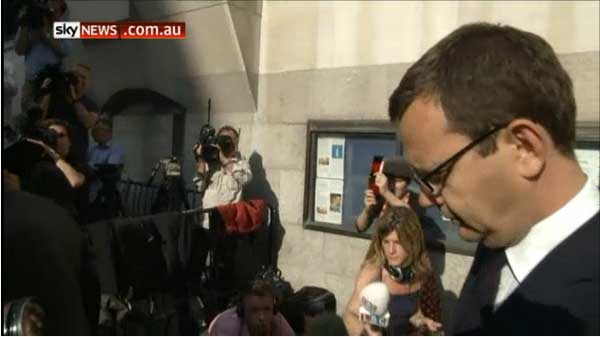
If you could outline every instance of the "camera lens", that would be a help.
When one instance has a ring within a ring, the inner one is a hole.
[[[3,305],[3,321],[2,334],[9,336],[38,335],[43,335],[43,323],[45,316],[44,310],[42,308],[35,298],[27,297]]]

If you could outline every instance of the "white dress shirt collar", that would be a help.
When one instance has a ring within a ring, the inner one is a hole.
[[[525,278],[538,264],[551,251],[584,224],[600,210],[600,192],[598,187],[594,186],[589,176],[582,189],[576,194],[574,198],[553,214],[534,225],[524,239],[521,240],[517,245],[509,247],[505,250],[508,262],[513,273],[517,281],[521,283]]]

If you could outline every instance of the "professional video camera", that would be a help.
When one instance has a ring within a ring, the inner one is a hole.
[[[195,144],[203,146],[199,155],[195,153],[196,160],[202,159],[207,162],[217,162],[219,159],[219,147],[225,156],[229,157],[235,149],[234,143],[230,136],[222,135],[216,135],[215,129],[211,125],[207,124],[201,128],[197,143]]]
[[[3,304],[3,312],[2,335],[7,336],[42,335],[43,335],[44,322],[46,315],[44,310],[37,298],[31,297],[24,298],[21,298],[14,301]]]
[[[197,161],[201,159],[207,162],[212,163],[219,161],[219,147],[224,155],[228,157],[231,155],[235,148],[234,143],[230,136],[221,135],[217,135],[215,129],[210,124],[211,103],[211,99],[208,100],[208,122],[200,128],[200,133],[194,149],[194,155]],[[198,146],[202,146],[200,153],[196,153],[196,149]]]
[[[38,140],[55,149],[58,141],[58,134],[52,129],[37,127],[32,127],[24,131],[20,139],[3,151],[3,168],[10,172],[19,176],[24,180],[29,176],[34,165],[41,160],[44,153],[44,149],[40,145],[29,142],[26,138]]]
[[[78,77],[74,72],[66,71],[68,72],[63,71],[56,65],[50,65],[41,70],[35,81],[35,87],[38,88],[38,96],[43,96],[47,94],[57,94],[67,98],[70,95],[69,86],[77,86],[78,82]],[[43,83],[46,79],[50,79],[50,84],[44,87]]]
[[[50,19],[53,12],[52,8],[48,4],[48,0],[29,0],[24,6],[22,10],[23,14],[19,17],[18,22],[19,25],[29,27],[33,29],[39,29],[43,27],[45,18]]]

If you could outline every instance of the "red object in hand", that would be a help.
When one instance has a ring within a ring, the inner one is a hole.
[[[371,167],[371,171],[369,177],[368,188],[371,189],[376,196],[379,195],[379,189],[375,182],[377,172],[380,172],[381,166],[383,162],[383,156],[375,156],[374,155],[373,160]]]

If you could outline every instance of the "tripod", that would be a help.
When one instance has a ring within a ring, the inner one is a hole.
[[[102,184],[95,198],[91,204],[91,216],[93,221],[102,220],[126,216],[125,208],[124,208],[120,192],[117,187],[117,184],[120,178],[121,165],[99,164],[101,165],[96,165],[98,178],[97,183]]]
[[[158,189],[157,195],[152,203],[151,209],[151,213],[157,213],[169,211],[181,211],[190,209],[189,203],[187,199],[184,182],[181,176],[181,168],[179,162],[176,157],[168,159],[162,159],[156,164],[146,185],[151,185],[158,171],[162,168],[163,175],[163,179]]]

